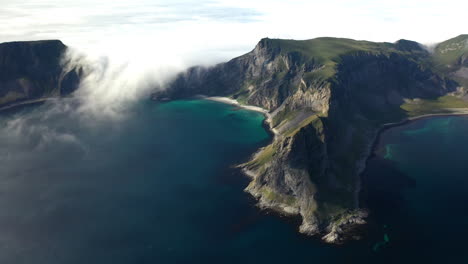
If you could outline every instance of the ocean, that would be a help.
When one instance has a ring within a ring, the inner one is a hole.
[[[255,208],[255,202],[244,190],[250,180],[234,166],[245,161],[260,147],[267,145],[272,138],[263,126],[263,114],[208,100],[184,100],[162,103],[143,100],[128,108],[123,117],[103,120],[87,117],[76,111],[73,104],[44,103],[0,113],[0,252],[0,263],[78,263],[100,264],[161,263],[371,263],[430,263],[443,260],[466,261],[462,241],[466,234],[467,179],[464,172],[468,155],[468,120],[464,117],[443,117],[416,121],[404,126],[393,128],[383,133],[374,157],[370,159],[364,175],[364,190],[363,199],[372,212],[365,240],[338,246],[324,244],[317,238],[310,238],[297,233],[299,219],[285,217]]]

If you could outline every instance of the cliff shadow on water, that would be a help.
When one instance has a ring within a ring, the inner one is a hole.
[[[467,259],[461,242],[467,233],[463,224],[468,218],[465,208],[468,197],[466,190],[468,183],[466,179],[466,152],[464,147],[467,141],[468,121],[467,116],[438,116],[436,117],[426,117],[416,120],[403,122],[401,125],[383,128],[374,147],[372,156],[368,159],[366,169],[362,175],[363,188],[360,195],[361,203],[371,211],[369,218],[369,229],[372,234],[370,238],[375,241],[373,250],[387,259],[401,262],[403,256],[406,262],[440,263],[445,260],[461,261]]]

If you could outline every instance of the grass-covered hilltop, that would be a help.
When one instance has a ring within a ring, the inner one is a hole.
[[[244,171],[253,178],[246,190],[258,199],[261,207],[274,209],[286,214],[301,215],[303,220],[299,231],[311,235],[321,234],[326,242],[339,243],[348,238],[349,230],[358,225],[365,223],[366,211],[359,207],[360,176],[379,129],[383,124],[397,122],[416,116],[428,114],[464,112],[468,106],[466,98],[468,79],[468,35],[462,35],[437,45],[432,52],[414,41],[400,40],[395,43],[378,43],[335,38],[321,38],[300,41],[262,38],[253,51],[227,62],[210,68],[194,67],[179,75],[165,91],[154,93],[154,99],[176,99],[201,94],[209,96],[225,96],[236,100],[240,103],[265,108],[270,114],[269,122],[276,135],[272,143],[262,149],[248,162],[242,165]]]

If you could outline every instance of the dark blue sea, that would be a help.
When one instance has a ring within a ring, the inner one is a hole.
[[[87,116],[74,110],[73,104],[47,103],[0,113],[0,263],[66,264],[203,263],[436,263],[447,261],[466,264],[465,244],[468,202],[468,119],[464,117],[447,117],[416,121],[408,125],[390,129],[384,133],[364,175],[363,199],[372,212],[365,240],[340,246],[324,245],[319,239],[305,237],[297,233],[298,219],[281,217],[275,214],[258,210],[253,199],[243,191],[249,180],[233,166],[247,160],[259,148],[272,140],[263,125],[262,114],[207,100],[185,100],[166,103],[143,101],[128,108],[123,116],[109,119]]]

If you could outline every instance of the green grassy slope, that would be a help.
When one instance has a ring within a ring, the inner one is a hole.
[[[448,40],[438,44],[435,48],[433,56],[434,67],[435,65],[437,69],[444,71],[443,72],[451,71],[460,66],[456,64],[458,64],[461,57],[464,56],[468,56],[468,34],[464,34]]]
[[[296,40],[274,39],[265,39],[262,41],[267,41],[271,48],[284,54],[293,53],[298,53],[306,61],[313,61],[324,66],[319,70],[309,74],[304,78],[311,79],[326,79],[334,77],[336,73],[336,67],[341,61],[341,56],[362,52],[379,55],[378,54],[387,55],[391,53],[404,53],[408,54],[414,51],[414,42],[403,40],[394,43],[362,41],[350,39],[342,38],[323,37],[309,40]],[[421,48],[420,52],[424,52]]]

